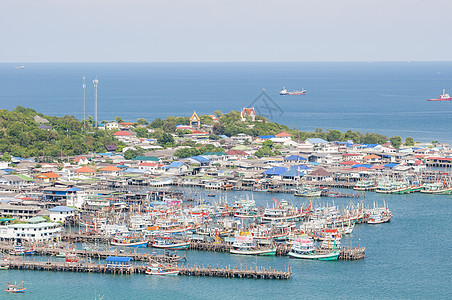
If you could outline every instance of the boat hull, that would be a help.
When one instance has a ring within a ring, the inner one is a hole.
[[[245,250],[247,251],[242,250],[230,249],[230,253],[232,254],[243,255],[249,255],[268,256],[275,256],[276,254],[276,249],[258,250]]]
[[[179,274],[179,270],[171,271],[160,272],[152,271],[148,271],[150,270],[146,271],[145,270],[145,274],[149,275],[166,276],[177,276]]]
[[[142,248],[146,248],[148,243],[147,241],[143,242],[127,243],[111,242],[112,247],[113,246],[120,246],[129,247]]]
[[[187,243],[171,244],[167,245],[163,245],[153,244],[152,246],[155,248],[171,250],[185,250],[189,248],[190,242],[185,242]]]
[[[291,252],[288,253],[288,256],[292,258],[303,259],[316,260],[329,261],[333,260],[337,260],[339,256],[339,251],[334,251],[334,252],[322,254],[315,254],[317,253],[309,254],[302,254]]]

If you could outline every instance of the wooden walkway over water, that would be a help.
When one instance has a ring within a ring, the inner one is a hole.
[[[183,260],[187,261],[185,257],[181,257],[173,254],[161,255],[154,253],[151,254],[147,253],[125,252],[106,251],[100,250],[90,250],[70,249],[60,248],[38,247],[34,246],[33,249],[36,255],[49,256],[56,256],[61,253],[68,254],[75,254],[76,256],[89,258],[96,259],[105,259],[110,256],[123,257],[132,257],[134,261],[147,261],[152,260],[158,262],[172,263]],[[14,245],[0,244],[0,250],[4,253],[10,253],[13,251]]]
[[[147,265],[133,265],[129,267],[113,266],[103,264],[71,262],[29,261],[15,260],[9,260],[2,263],[3,266],[7,266],[11,269],[24,270],[53,271],[64,272],[83,272],[94,273],[117,274],[124,274],[128,275],[135,274],[144,274],[147,268]],[[288,279],[292,277],[292,270],[289,268],[283,271],[274,270],[270,268],[258,267],[255,268],[231,267],[194,266],[194,267],[185,266],[180,268],[179,275],[184,276],[220,277],[231,278],[243,278],[266,279]]]

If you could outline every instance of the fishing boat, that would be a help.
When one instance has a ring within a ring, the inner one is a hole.
[[[17,244],[13,246],[15,247],[14,248],[13,251],[9,254],[17,256],[25,255],[25,247],[21,244]]]
[[[375,207],[371,209],[366,213],[369,215],[367,223],[370,224],[378,224],[385,223],[390,221],[392,217],[392,213],[391,212],[386,206],[381,207],[377,207],[373,206]]]
[[[377,187],[374,180],[366,179],[365,179],[357,182],[353,188],[354,190],[359,191],[372,191],[376,189]]]
[[[295,239],[290,252],[288,253],[289,257],[294,258],[302,259],[319,260],[326,260],[324,261],[333,260],[337,260],[339,256],[339,251],[336,246],[333,246],[332,249],[326,249],[316,248],[314,242],[311,238],[306,237],[306,238]]]
[[[143,248],[147,247],[148,241],[142,241],[141,239],[135,238],[130,238],[126,237],[128,238],[115,239],[110,242],[111,245],[114,246],[135,247],[136,248]]]
[[[279,222],[286,221],[301,221],[302,215],[294,206],[287,203],[287,201],[283,200],[280,202],[275,198],[273,198],[274,206],[270,208],[265,208],[262,218],[263,221]]]
[[[145,274],[149,275],[170,276],[174,276],[178,275],[180,270],[178,269],[177,264],[175,265],[165,265],[158,263],[149,263],[145,272]]]
[[[184,250],[189,248],[190,242],[191,241],[183,241],[177,242],[173,241],[168,238],[157,238],[152,245],[152,247],[157,248],[169,250]]]
[[[306,94],[306,90],[304,89],[300,90],[302,91],[297,90],[291,91],[287,91],[287,90],[284,86],[280,92],[280,95],[304,95]]]
[[[8,282],[8,288],[4,291],[11,293],[24,293],[26,290],[25,286],[24,288],[24,284],[22,281],[22,285],[21,287],[16,284],[9,284]]]
[[[294,193],[295,196],[306,197],[320,197],[322,192],[320,189],[314,186],[310,185],[306,185],[304,186],[296,189]]]
[[[0,270],[8,270],[9,268],[9,266],[7,265],[3,266],[0,266]]]
[[[447,185],[447,184],[439,182],[435,182],[437,183],[433,183],[425,184],[423,190],[421,190],[421,193],[430,194],[452,194],[452,187]]]
[[[443,93],[441,94],[439,98],[433,99],[427,99],[427,101],[451,101],[452,99],[452,98],[449,94],[445,93],[445,89],[443,89]]]
[[[232,246],[230,250],[230,254],[250,255],[269,256],[276,256],[276,248],[272,243],[268,246],[260,246],[255,243],[251,237],[245,236],[236,236],[235,241]]]

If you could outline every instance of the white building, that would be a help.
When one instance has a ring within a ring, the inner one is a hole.
[[[38,223],[30,223],[18,224],[0,225],[0,240],[4,241],[6,240],[10,241],[12,240],[20,242],[23,241],[30,241],[28,242],[50,240],[59,238],[62,230],[61,226],[57,223],[49,222],[40,222]]]
[[[74,218],[76,210],[73,208],[65,206],[57,206],[47,210],[50,212],[49,216],[52,221],[57,222],[59,221],[64,223],[65,222],[67,218]]]

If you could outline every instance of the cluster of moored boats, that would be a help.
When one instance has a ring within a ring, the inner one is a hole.
[[[359,180],[354,187],[354,190],[361,191],[374,191],[378,193],[391,194],[404,194],[416,192],[419,192],[427,194],[452,194],[452,182],[445,181],[439,181],[431,183],[420,184],[416,182],[403,181],[386,179],[379,180],[367,179]]]
[[[334,260],[338,258],[341,238],[352,232],[355,224],[362,223],[377,224],[387,222],[391,219],[392,215],[386,205],[379,207],[367,208],[359,203],[341,211],[334,205],[314,207],[311,202],[307,207],[298,208],[284,200],[280,201],[274,198],[273,205],[258,207],[253,199],[242,199],[235,201],[231,206],[227,203],[212,205],[206,203],[195,205],[186,205],[181,202],[177,205],[164,203],[153,204],[151,209],[146,212],[129,217],[129,224],[119,231],[111,234],[113,238],[111,246],[138,247],[151,247],[168,250],[181,250],[188,249],[192,241],[222,241],[231,245],[230,254],[276,256],[277,244],[284,244],[290,248],[289,256],[295,258],[322,260]],[[108,226],[106,220],[96,219],[96,227],[103,234]],[[153,266],[154,271],[161,267]],[[126,230],[132,228],[136,230]]]

